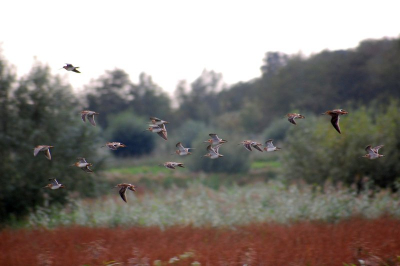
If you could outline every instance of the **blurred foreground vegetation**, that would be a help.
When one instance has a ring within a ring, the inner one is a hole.
[[[400,141],[398,119],[400,88],[400,39],[364,40],[354,49],[335,51],[324,51],[306,58],[300,55],[288,55],[277,52],[267,52],[261,70],[261,76],[247,82],[226,86],[220,73],[205,70],[194,82],[180,81],[173,97],[165,93],[147,73],[142,73],[137,84],[133,83],[126,72],[120,69],[109,70],[77,93],[59,76],[51,74],[50,68],[35,60],[30,73],[18,78],[13,67],[0,55],[0,182],[0,222],[20,219],[40,206],[52,206],[56,203],[65,204],[72,198],[98,197],[108,192],[116,182],[133,182],[144,173],[152,178],[145,178],[147,188],[153,188],[152,183],[168,180],[169,188],[180,187],[181,180],[206,175],[211,177],[214,189],[277,179],[286,184],[302,180],[315,185],[323,185],[326,181],[347,186],[356,184],[356,193],[362,193],[368,188],[389,188],[394,192],[398,190],[400,181]],[[283,150],[273,153],[249,152],[237,144],[244,139],[252,139],[262,143],[271,138]],[[204,157],[209,133],[215,133],[229,141],[219,151],[225,156],[217,160],[210,160]],[[145,131],[150,115],[167,120],[168,141],[164,141],[156,134]],[[339,134],[333,129],[328,117],[318,114],[336,108],[344,108],[350,114],[342,117],[340,123],[343,133]],[[187,168],[176,170],[180,178],[169,178],[168,170],[157,166],[166,161],[181,161]],[[377,160],[361,158],[367,145],[382,145],[386,145],[379,151],[386,156]],[[96,128],[81,121],[79,112],[85,109],[99,112]],[[52,150],[53,160],[49,161],[41,154],[33,158],[33,147],[44,144],[55,146]],[[93,164],[94,174],[87,174],[72,165],[78,157],[84,157]],[[177,142],[182,142],[184,146],[194,148],[192,155],[185,157],[172,156]],[[48,183],[48,178],[55,178],[66,186],[65,190],[47,191],[41,188]],[[109,141],[118,141],[128,144],[127,148],[112,152],[100,146]],[[297,126],[290,124],[284,116],[290,112],[298,112],[306,116]],[[132,171],[121,175],[121,169],[133,167],[144,167],[138,172]]]
[[[347,188],[327,183],[323,186],[301,185],[294,185],[285,186],[282,182],[273,181],[242,186],[237,185],[222,187],[217,190],[209,188],[200,181],[188,181],[186,188],[173,187],[166,189],[160,188],[137,193],[127,193],[128,203],[122,202],[116,189],[113,195],[94,200],[72,200],[64,207],[54,205],[49,208],[38,208],[36,212],[30,214],[27,223],[23,226],[32,227],[44,227],[51,228],[61,226],[72,226],[76,225],[94,227],[137,226],[156,226],[162,228],[179,225],[223,227],[265,222],[282,223],[290,223],[302,221],[314,221],[335,222],[353,217],[377,218],[384,215],[400,218],[400,193],[393,194],[388,191],[382,191],[373,195],[373,190],[367,190],[356,197],[355,188]]]

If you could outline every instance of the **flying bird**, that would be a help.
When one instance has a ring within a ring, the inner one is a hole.
[[[186,148],[181,144],[183,143],[179,142],[176,145],[176,147],[179,149],[175,151],[176,153],[177,154],[181,156],[187,155],[191,155],[191,152],[188,151],[191,149],[195,149],[193,148]]]
[[[344,115],[348,114],[348,112],[342,109],[335,109],[333,110],[327,111],[324,113],[321,114],[326,115],[324,114],[332,116],[331,117],[331,122],[334,128],[341,134],[341,132],[339,124],[339,115]]]
[[[66,63],[66,65],[62,67],[68,71],[72,71],[78,73],[82,73],[78,70],[76,69],[80,67],[74,67],[72,64]]]
[[[165,124],[158,125],[150,124],[148,129],[145,130],[148,131],[156,133],[165,140],[167,140],[167,131],[165,125]]]
[[[306,117],[302,115],[297,113],[290,113],[286,115],[288,117],[288,121],[293,124],[296,125],[298,124],[295,121],[296,118],[303,119]]]
[[[208,135],[212,138],[205,141],[203,142],[208,143],[210,143],[212,145],[222,144],[227,142],[227,141],[222,139],[217,136],[217,134],[212,133]]]
[[[92,166],[92,164],[87,162],[85,158],[83,158],[79,157],[77,162],[72,165],[73,166],[75,166],[82,169],[84,171],[88,173],[92,173],[93,171],[88,167]]]
[[[276,147],[275,145],[274,147],[273,141],[274,140],[270,139],[266,141],[265,144],[266,147],[264,147],[264,150],[268,152],[277,151],[281,149],[281,148]]]
[[[155,125],[159,125],[168,124],[169,122],[163,120],[156,117],[150,117],[150,119],[151,123]]]
[[[107,147],[112,150],[117,150],[119,148],[124,147],[128,147],[124,144],[119,142],[108,142],[103,146],[102,147],[108,146]]]
[[[365,148],[365,151],[368,153],[365,155],[361,157],[363,157],[367,158],[373,160],[371,159],[376,159],[380,157],[383,157],[384,155],[378,153],[379,149],[383,147],[385,145],[380,145],[373,148],[371,147],[373,146],[369,145]]]
[[[50,160],[51,160],[51,157],[50,148],[52,148],[55,146],[43,145],[39,145],[34,148],[34,156],[35,156],[41,151],[43,151],[46,158]]]
[[[127,188],[128,189],[134,192],[136,191],[135,188],[135,186],[131,184],[125,183],[121,183],[114,187],[117,188],[119,188],[119,193],[122,199],[127,203],[126,192]]]
[[[263,145],[261,144],[251,140],[245,140],[238,144],[240,145],[241,143],[247,150],[252,151],[252,147],[262,152],[262,149],[259,147]]]
[[[243,141],[237,145],[241,145],[242,144],[247,150],[252,151],[251,144],[252,141],[250,140],[245,140]]]
[[[94,126],[96,126],[95,120],[94,119],[94,115],[99,115],[99,113],[93,111],[85,110],[83,111],[81,111],[81,117],[84,123],[85,121],[86,123],[86,118],[88,119],[90,123]]]
[[[263,145],[260,143],[258,143],[254,141],[252,141],[250,145],[254,148],[261,152],[263,152],[263,150],[259,147]]]
[[[159,166],[163,166],[167,168],[172,169],[173,169],[174,171],[175,167],[180,167],[184,168],[184,167],[183,163],[173,162],[166,162],[162,165]]]
[[[216,159],[220,157],[224,157],[223,156],[222,154],[219,154],[219,149],[222,145],[222,143],[217,145],[213,147],[212,148],[212,144],[211,144],[206,148],[208,152],[208,153],[203,156],[208,157],[211,159]]]
[[[51,179],[50,177],[49,181],[51,181],[51,183],[42,188],[48,188],[53,190],[61,188],[65,188],[66,187],[62,184],[58,183],[56,179],[55,178]]]

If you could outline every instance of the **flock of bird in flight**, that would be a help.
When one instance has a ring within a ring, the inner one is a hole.
[[[219,138],[217,134],[212,133],[208,135],[212,137],[204,142],[209,144],[206,149],[208,153],[203,156],[213,159],[224,157],[219,152],[220,147],[228,141],[220,138]],[[146,130],[157,134],[165,140],[169,139],[168,138],[166,126],[169,122],[163,120],[155,117],[150,117],[150,122],[149,126]],[[253,148],[261,152],[265,151],[270,152],[281,150],[273,144],[273,140],[270,139],[265,142],[265,146],[262,150],[262,144],[251,140],[245,140],[240,143],[242,145],[250,152]],[[346,115],[349,113],[342,109],[333,109],[322,114],[331,116],[331,122],[334,128],[341,134],[341,130],[339,124],[340,115]],[[377,151],[384,146],[380,145],[375,147],[369,145],[365,148],[367,155],[361,156],[370,159],[376,159],[383,156]],[[135,186],[127,183],[116,184],[115,188],[119,188],[119,193],[122,199],[127,203],[126,194],[127,190],[135,191]],[[86,123],[86,119],[94,126],[96,126],[94,116],[99,115],[96,111],[85,110],[81,112],[81,119]],[[51,157],[50,148],[55,147],[48,145],[39,145],[34,148],[34,157],[40,152],[44,152],[45,157],[51,161]],[[70,166],[75,166],[89,173],[94,172],[89,168],[93,165],[87,162],[85,158],[78,158],[78,161]],[[175,151],[180,157],[192,154],[189,150],[194,148],[185,148],[181,142],[177,142],[176,147],[179,148]],[[305,119],[303,115],[296,113],[290,113],[286,115],[290,123],[297,125],[295,119]],[[103,147],[107,146],[110,150],[116,150],[127,146],[119,142],[108,142]],[[64,185],[58,182],[55,178],[49,180],[52,182],[43,188],[55,189],[64,188]],[[174,169],[177,167],[184,167],[183,163],[175,162],[166,162],[162,165],[170,169]],[[68,71],[72,71],[77,73],[81,73],[78,69],[71,64],[66,64],[63,68]]]

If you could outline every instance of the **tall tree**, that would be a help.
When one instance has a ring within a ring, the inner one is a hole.
[[[152,81],[152,77],[142,72],[139,77],[139,85],[133,85],[130,92],[133,97],[132,106],[134,110],[138,115],[146,116],[159,116],[168,117],[171,112],[171,106],[169,95],[162,91],[162,88]]]
[[[196,79],[190,86],[190,90],[188,91],[183,87],[184,83],[180,83],[176,91],[177,97],[180,101],[179,114],[187,119],[202,121],[209,123],[214,116],[220,112],[220,108],[217,96],[218,92],[222,90],[225,86],[223,82],[222,75],[213,71],[204,70],[199,78]]]
[[[261,71],[263,75],[265,75],[272,76],[277,74],[279,70],[285,66],[286,66],[287,62],[288,62],[289,56],[283,53],[279,52],[267,52],[263,60],[265,64],[261,67]]]
[[[48,184],[48,178],[56,178],[62,183],[69,189],[48,192],[50,201],[65,202],[67,192],[76,190],[86,195],[94,194],[95,188],[93,176],[86,176],[78,169],[68,166],[74,163],[77,157],[85,157],[96,165],[99,160],[95,155],[96,151],[94,147],[98,146],[97,139],[94,129],[80,120],[78,100],[73,96],[70,85],[64,85],[60,78],[51,76],[49,67],[36,62],[29,74],[21,79],[17,84],[10,84],[16,87],[9,99],[9,103],[4,110],[7,114],[7,120],[12,122],[2,127],[0,141],[2,141],[0,172],[0,182],[5,185],[0,186],[1,203],[0,208],[0,216],[3,221],[12,216],[19,216],[24,214],[30,209],[43,203],[46,192],[42,187]],[[52,161],[47,160],[42,154],[33,157],[33,148],[38,145],[52,145]],[[9,90],[6,86],[2,83],[1,90]],[[3,93],[0,101],[4,102],[5,96]],[[12,80],[12,75],[7,79]]]
[[[107,122],[106,115],[113,114],[126,110],[133,99],[131,94],[132,88],[132,84],[127,73],[119,68],[111,71],[106,71],[106,73],[90,84],[86,87],[87,95],[87,109],[99,112],[101,109],[102,119],[98,119],[98,123],[103,127],[107,127]]]

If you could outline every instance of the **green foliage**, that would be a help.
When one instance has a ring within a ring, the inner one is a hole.
[[[175,135],[179,134],[178,141],[178,142],[182,142],[185,147],[192,147],[198,144],[195,142],[197,142],[200,137],[200,136],[204,138],[204,133],[208,130],[210,130],[205,124],[204,122],[200,121],[187,120],[182,124],[174,135]],[[170,131],[174,133],[174,129],[170,129],[172,130]],[[174,149],[175,147],[176,141],[175,143],[174,141]],[[205,135],[208,136],[208,134]],[[198,147],[197,145],[196,148]]]
[[[155,147],[155,138],[159,136],[152,132],[146,131],[148,122],[145,118],[137,116],[133,112],[128,110],[129,111],[122,112],[115,115],[108,115],[108,127],[105,134],[109,142],[121,142],[128,146],[111,152],[116,155],[119,156],[139,156],[151,153]]]
[[[167,94],[161,90],[161,88],[153,82],[151,76],[141,73],[139,79],[139,84],[133,84],[129,78],[128,74],[124,71],[120,69],[116,69],[112,71],[108,71],[103,75],[89,85],[86,90],[86,97],[89,111],[90,110],[101,112],[101,114],[105,116],[114,115],[132,109],[137,115],[154,116],[167,116],[171,113],[170,106],[170,100]],[[99,119],[99,123],[102,127],[107,128],[110,119]]]
[[[220,110],[219,102],[217,98],[217,91],[223,88],[222,79],[222,75],[212,71],[208,71],[204,70],[201,76],[194,81],[190,86],[190,91],[186,91],[187,83],[180,83],[176,92],[180,105],[177,114],[181,119],[190,119],[209,123],[212,119]]]
[[[167,93],[163,92],[159,86],[153,82],[152,77],[142,72],[139,77],[139,85],[133,85],[131,92],[132,96],[133,94],[132,106],[135,113],[142,116],[169,117],[171,112],[170,102],[171,101]]]
[[[298,109],[301,114],[306,110],[312,113],[319,113],[323,111],[329,106],[343,106],[350,101],[354,103],[355,107],[368,104],[377,99],[381,101],[400,97],[400,84],[398,80],[400,73],[400,39],[367,40],[362,42],[357,48],[353,49],[334,51],[324,51],[306,58],[301,55],[288,56],[277,52],[268,52],[264,60],[265,64],[261,67],[263,75],[248,82],[235,84],[230,90],[224,90],[218,93],[202,91],[201,101],[193,102],[193,97],[182,97],[181,110],[188,113],[192,111],[200,120],[207,121],[206,116],[209,109],[217,110],[217,117],[239,111],[241,119],[236,125],[236,130],[247,130],[251,128],[253,132],[261,132],[276,119],[286,114],[289,110]],[[207,106],[211,103],[219,103],[213,107],[205,110],[201,105]],[[196,107],[192,110],[188,110],[189,106]]]
[[[196,149],[196,158],[198,155],[198,158],[188,161],[186,165],[187,165],[190,170],[197,172],[204,172],[208,173],[211,172],[234,173],[247,173],[250,167],[249,153],[242,149],[242,147],[237,145],[237,143],[240,143],[239,138],[230,133],[228,143],[223,144],[219,149],[219,153],[224,156],[217,159],[212,159],[202,156],[207,153],[206,147],[208,146],[208,143],[203,143],[202,148]],[[196,139],[196,143],[201,143],[205,141],[210,138],[206,132],[204,132]],[[219,137],[223,138],[229,134],[220,132],[222,133],[217,133]]]
[[[274,144],[276,145],[276,142],[285,139],[287,132],[291,127],[286,117],[282,116],[281,115],[281,119],[277,119],[273,120],[269,126],[263,131],[261,135],[263,136],[265,140],[272,139],[274,140]]]
[[[98,119],[97,123],[103,127],[107,127],[107,121],[109,120],[104,119],[107,115],[113,114],[124,111],[128,108],[132,96],[129,95],[132,88],[132,84],[127,73],[120,69],[116,69],[112,71],[108,71],[96,80],[91,82],[86,89],[86,96],[88,105],[87,109],[99,112],[104,118],[102,119]]]
[[[400,169],[398,163],[400,156],[399,148],[400,144],[400,127],[398,121],[398,102],[393,100],[387,108],[368,108],[363,107],[358,110],[348,110],[349,114],[340,118],[340,126],[343,134],[338,134],[331,124],[328,116],[315,117],[309,116],[298,125],[289,131],[285,142],[285,147],[282,151],[284,168],[284,175],[290,179],[303,179],[308,182],[321,184],[327,179],[348,184],[359,182],[366,176],[380,187],[392,186],[400,175]],[[369,160],[361,157],[367,152],[363,149],[368,145],[376,146],[385,145],[379,152],[386,156],[375,160]]]
[[[74,167],[69,166],[75,162],[77,157],[86,157],[88,161],[93,163],[95,172],[101,168],[101,158],[95,156],[96,152],[95,145],[98,133],[92,126],[81,122],[77,100],[73,95],[70,87],[63,84],[59,78],[51,76],[49,68],[36,62],[29,74],[20,80],[18,84],[12,83],[12,76],[8,77],[9,83],[2,82],[1,90],[8,93],[2,93],[0,101],[6,104],[2,109],[4,116],[0,117],[1,124],[0,139],[1,150],[0,171],[0,182],[4,185],[0,186],[0,222],[13,216],[17,218],[36,206],[43,204],[44,200],[52,202],[65,202],[68,191],[77,191],[86,196],[94,196],[96,189],[93,177]],[[35,158],[33,154],[33,148],[38,145],[51,145],[55,147],[51,149],[52,161],[47,160],[40,152]],[[48,178],[56,178],[68,188],[66,189],[47,191],[41,188],[49,183]]]
[[[107,170],[107,172],[112,173],[116,173],[133,175],[140,174],[156,174],[164,171],[162,170],[165,170],[157,165],[153,166],[148,166],[144,165],[146,166],[136,166],[112,168]]]
[[[389,215],[393,217],[400,217],[400,210],[398,206],[400,202],[399,196],[383,190],[372,198],[366,193],[361,193],[357,198],[354,191],[333,186],[328,183],[323,187],[308,185],[299,186],[295,185],[285,186],[278,181],[241,186],[222,187],[218,190],[211,189],[195,181],[186,188],[178,188],[160,189],[153,193],[146,193],[141,196],[131,192],[128,196],[128,203],[122,202],[116,190],[112,198],[100,199],[88,203],[82,200],[75,201],[66,208],[55,206],[48,208],[40,208],[29,216],[29,227],[85,226],[96,227],[136,226],[157,227],[163,228],[171,226],[185,226],[190,225],[196,227],[205,226],[222,227],[267,222],[288,224],[293,222],[312,221],[338,222],[353,217],[377,218],[383,215]]]
[[[253,163],[252,161],[251,168],[254,169],[260,169],[271,168],[278,169],[282,167],[280,162],[278,161],[254,161]]]

